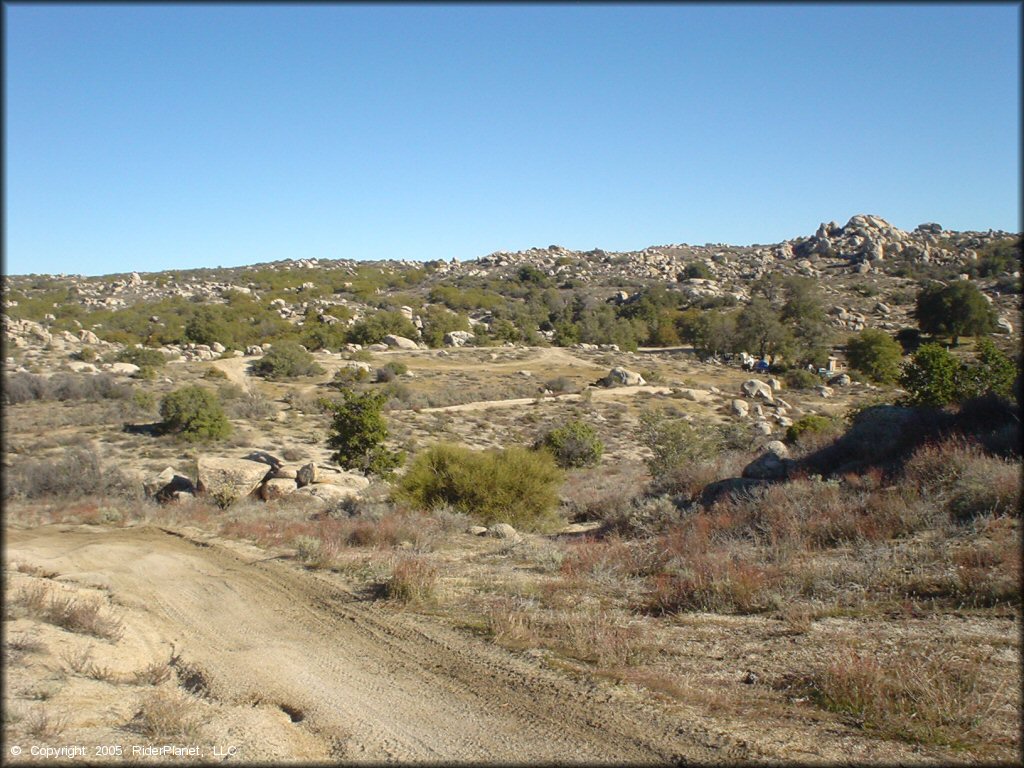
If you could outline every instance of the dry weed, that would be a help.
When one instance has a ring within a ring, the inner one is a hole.
[[[153,662],[131,674],[131,684],[140,685],[159,686],[170,679],[173,673],[173,669],[169,662]]]
[[[856,724],[885,736],[903,739],[910,742],[963,747],[980,746],[985,738],[984,727],[999,705],[1002,692],[985,683],[982,665],[976,660],[935,646],[904,649],[889,658],[854,648],[843,651],[817,671],[800,681],[798,685],[819,705],[828,710],[851,716]]]
[[[50,742],[60,737],[66,729],[68,724],[67,715],[53,710],[42,705],[37,705],[24,718],[22,727],[27,735],[45,742]]]
[[[384,582],[383,593],[389,599],[407,603],[422,603],[432,600],[436,595],[438,580],[438,571],[435,565],[421,557],[411,556],[400,559],[394,566],[390,577]]]
[[[174,689],[159,689],[142,696],[139,700],[135,713],[127,725],[133,731],[153,738],[187,740],[193,739],[198,732],[201,722],[196,700],[181,691]]]
[[[69,594],[53,594],[45,585],[33,585],[22,589],[16,600],[28,613],[32,617],[63,628],[72,632],[86,634],[113,641],[119,640],[124,630],[121,620],[108,614],[101,602],[92,600],[86,601]]]

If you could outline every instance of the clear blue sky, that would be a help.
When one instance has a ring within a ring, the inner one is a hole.
[[[1020,229],[1020,5],[527,5],[312,5],[6,5],[5,11],[5,272],[67,273],[90,274],[238,265],[285,258],[474,258],[491,252],[557,244],[577,249],[631,250],[664,243],[768,243],[812,233],[819,222],[872,212],[907,230],[927,220],[954,229]]]

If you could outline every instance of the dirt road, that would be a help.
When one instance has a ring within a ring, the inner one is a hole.
[[[587,683],[444,626],[440,621],[358,598],[335,576],[307,572],[246,547],[191,539],[153,527],[111,529],[83,526],[48,526],[7,531],[7,559],[32,562],[59,574],[62,582],[103,587],[122,611],[127,632],[120,644],[155,649],[172,645],[186,662],[203,670],[203,684],[212,699],[239,707],[271,707],[296,732],[288,748],[295,759],[333,758],[354,761],[663,763],[667,761],[732,761],[759,757],[729,744],[621,687]],[[271,757],[252,744],[248,757]]]

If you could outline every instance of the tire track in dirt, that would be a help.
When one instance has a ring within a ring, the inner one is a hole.
[[[40,561],[73,579],[76,573],[105,573],[115,598],[126,607],[125,623],[172,642],[183,660],[203,671],[212,697],[238,705],[275,704],[329,752],[353,761],[661,763],[668,761],[733,761],[757,756],[748,747],[731,745],[657,705],[614,694],[452,630],[435,620],[362,601],[332,577],[302,571],[281,561],[249,557],[218,544],[200,543],[149,526],[121,530],[51,525],[33,530],[8,530],[8,554]]]

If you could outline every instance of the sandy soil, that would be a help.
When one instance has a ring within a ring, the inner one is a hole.
[[[115,644],[96,643],[114,672],[127,673],[172,652],[201,673],[209,711],[204,713],[203,743],[239,745],[241,760],[449,761],[631,763],[677,761],[731,761],[762,757],[753,747],[727,740],[623,689],[584,682],[446,627],[440,621],[387,608],[359,598],[334,577],[307,572],[243,545],[194,539],[150,526],[121,529],[62,525],[7,531],[7,562],[30,563],[71,588],[104,592],[124,619],[125,636]],[[85,738],[131,742],[122,727],[130,713],[123,687],[70,676],[50,703],[67,708],[70,720],[62,744]],[[83,705],[101,694],[97,686],[107,686],[106,706]],[[69,633],[53,629],[52,643]],[[26,631],[23,617],[10,629]]]

